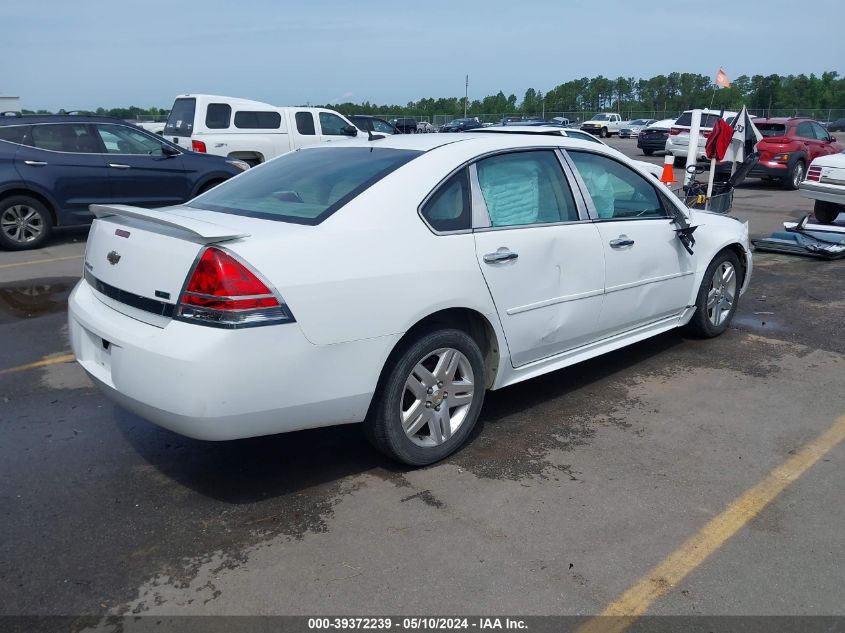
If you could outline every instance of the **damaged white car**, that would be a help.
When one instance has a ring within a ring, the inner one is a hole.
[[[84,277],[70,296],[70,340],[78,361],[112,399],[150,421],[194,438],[223,440],[358,422],[378,449],[410,465],[428,464],[446,457],[464,443],[478,419],[486,389],[500,389],[684,325],[697,336],[712,337],[726,331],[753,268],[746,225],[732,218],[689,210],[649,173],[610,147],[560,136],[466,133],[458,135],[402,135],[306,147],[247,171],[182,206],[156,210],[97,205],[86,253]]]

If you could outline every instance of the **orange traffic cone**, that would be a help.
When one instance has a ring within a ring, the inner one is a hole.
[[[664,166],[662,175],[660,179],[662,183],[669,185],[677,182],[674,177],[673,169],[674,161],[674,156],[670,154],[667,154],[664,159]]]

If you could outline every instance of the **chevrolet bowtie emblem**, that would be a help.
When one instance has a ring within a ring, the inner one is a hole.
[[[110,264],[115,265],[120,261],[121,255],[115,251],[110,251],[107,255],[107,259]]]

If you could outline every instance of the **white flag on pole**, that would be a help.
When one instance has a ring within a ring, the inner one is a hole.
[[[746,106],[743,106],[741,110],[734,120],[732,124],[734,131],[731,141],[724,158],[725,161],[731,161],[737,163],[743,161],[748,153],[752,152],[756,143],[763,139],[762,135],[756,127],[748,113]]]

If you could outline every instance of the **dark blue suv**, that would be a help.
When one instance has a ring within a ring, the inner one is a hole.
[[[18,250],[38,247],[45,241],[54,226],[71,226],[89,223],[93,217],[88,206],[97,203],[115,203],[146,207],[160,207],[182,203],[248,168],[245,162],[213,155],[188,152],[154,134],[116,118],[78,115],[38,115],[32,116],[0,116],[0,248]]]

